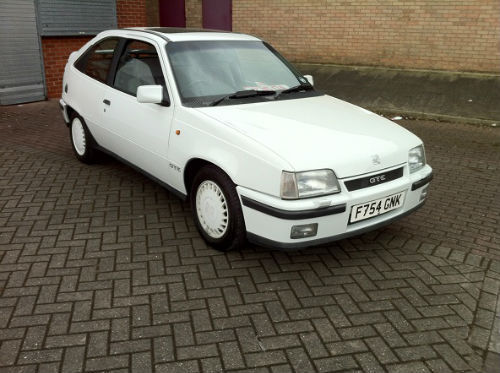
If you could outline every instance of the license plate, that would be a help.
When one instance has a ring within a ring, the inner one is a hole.
[[[352,206],[351,211],[350,218],[349,222],[352,223],[367,219],[376,216],[380,215],[398,208],[402,206],[404,202],[405,193],[404,191],[391,195],[387,196],[383,198],[368,202]]]

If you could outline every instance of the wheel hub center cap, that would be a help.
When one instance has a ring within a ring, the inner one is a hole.
[[[205,217],[212,222],[216,219],[216,208],[214,205],[213,201],[209,200],[211,199],[206,199],[204,202],[204,209],[203,207]]]

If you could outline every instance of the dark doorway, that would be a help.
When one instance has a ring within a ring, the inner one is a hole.
[[[160,26],[165,27],[186,27],[185,6],[185,0],[159,0]]]
[[[203,18],[203,28],[232,31],[232,0],[203,0],[202,4]]]

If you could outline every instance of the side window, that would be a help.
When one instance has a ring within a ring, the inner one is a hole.
[[[156,50],[154,46],[145,42],[134,40],[130,40],[126,45],[119,60],[113,85],[117,89],[131,95],[136,96],[137,88],[142,85],[161,85],[165,87],[165,82],[159,58]]]
[[[103,41],[94,46],[81,57],[75,64],[76,68],[87,75],[106,84],[107,77],[113,57],[115,49],[118,43],[118,38],[111,38]]]

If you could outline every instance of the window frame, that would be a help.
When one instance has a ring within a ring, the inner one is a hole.
[[[165,61],[163,61],[160,53],[161,49],[153,40],[145,40],[141,38],[134,38],[115,35],[111,35],[95,41],[95,42],[88,46],[86,50],[79,56],[73,64],[73,67],[86,77],[98,83],[106,85],[110,88],[128,95],[134,98],[137,97],[116,88],[113,85],[120,57],[121,57],[128,42],[131,41],[138,41],[150,44],[155,48],[159,60],[163,75],[165,84],[163,87],[163,102],[157,105],[165,106],[168,107],[172,105],[172,97],[169,93],[169,85],[168,74],[164,67]],[[97,45],[109,39],[117,39],[118,42],[114,50],[113,58],[112,59],[105,82],[98,80],[93,77],[88,75],[78,67],[78,66],[91,50]]]
[[[121,50],[122,38],[118,36],[111,36],[98,40],[87,48],[78,59],[74,62],[73,66],[81,73],[91,79],[102,84],[108,85],[109,80],[109,76],[110,76],[115,63],[117,52]],[[105,81],[101,81],[92,76],[88,75],[85,71],[88,65],[88,59],[92,50],[98,45],[110,39],[116,39],[117,43],[113,51],[113,55],[107,74]],[[85,61],[85,64],[83,69],[79,65]]]
[[[155,49],[157,58],[158,58],[163,77],[164,83],[162,86],[163,88],[163,94],[165,102],[170,102],[167,86],[167,76],[165,72],[161,62],[162,62],[159,50],[152,42],[139,39],[135,38],[121,38],[122,40],[120,44],[119,54],[113,59],[113,63],[109,70],[110,75],[108,78],[108,84],[111,88],[136,98],[137,96],[114,86],[115,81],[119,63],[121,58],[125,52],[128,44],[135,42],[140,42],[145,43],[151,45]]]

